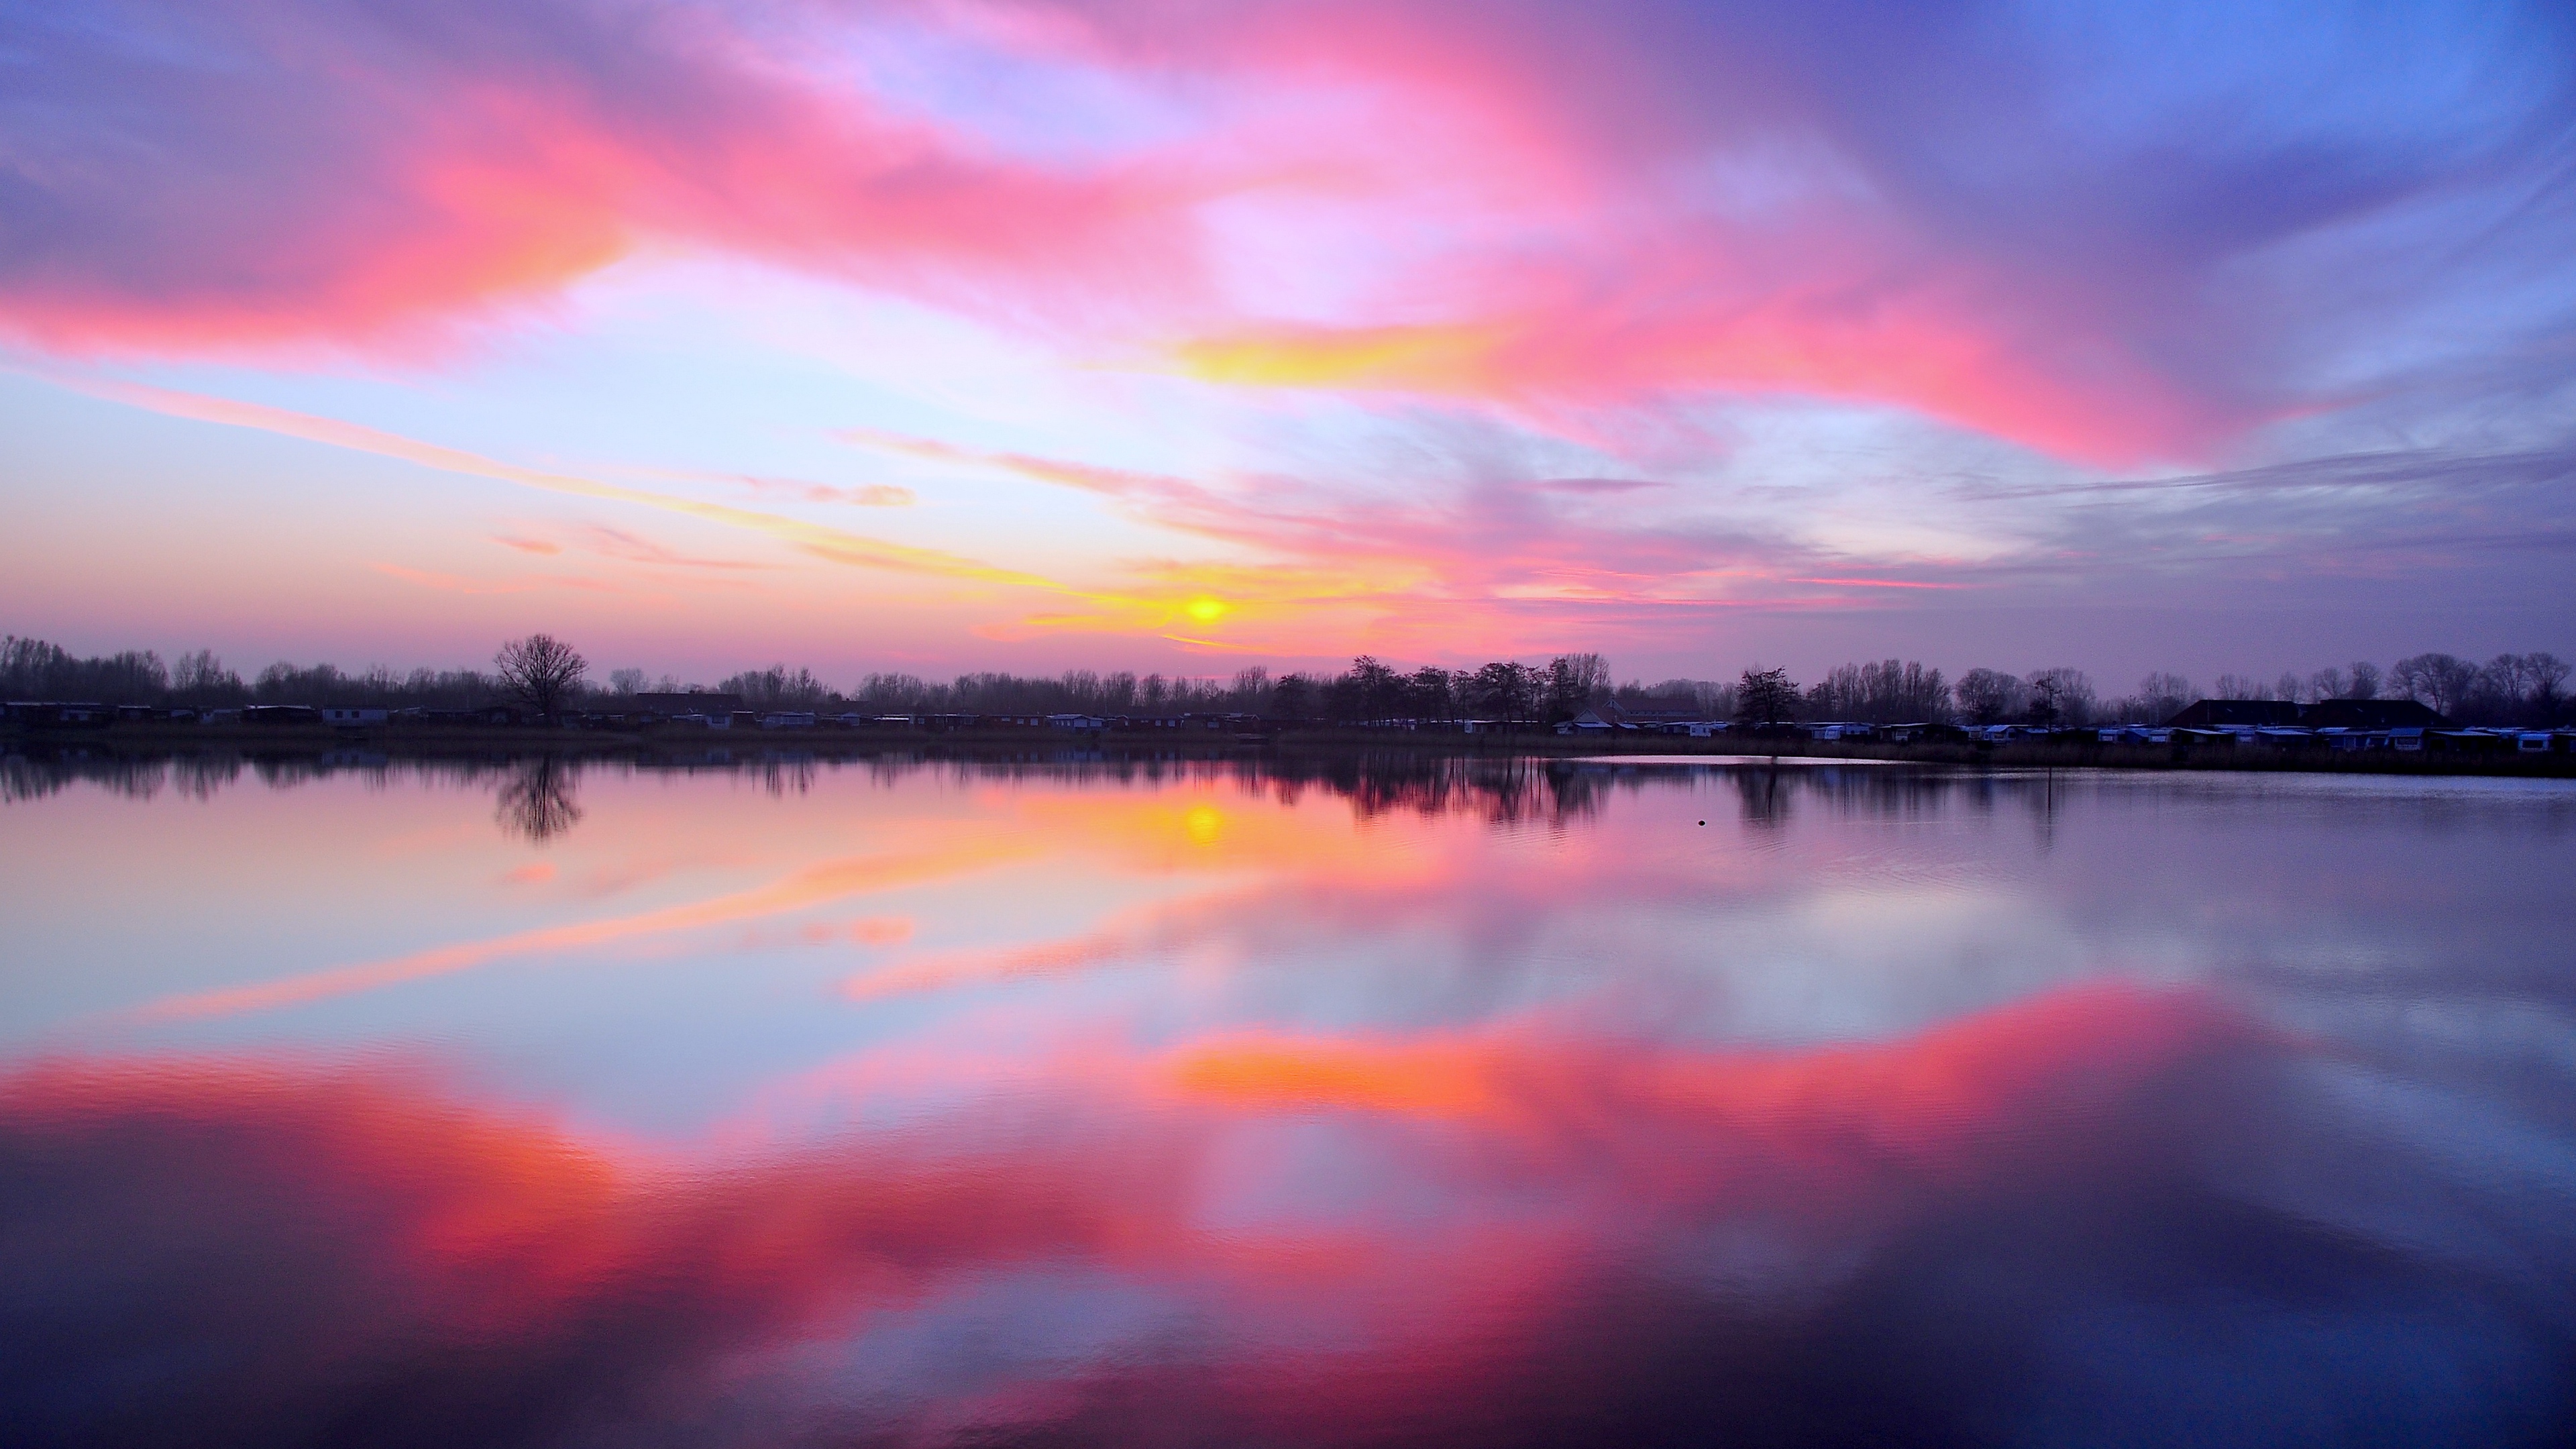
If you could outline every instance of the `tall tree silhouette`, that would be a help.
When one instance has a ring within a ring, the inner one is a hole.
[[[494,657],[502,685],[507,691],[551,722],[587,672],[587,662],[569,645],[541,632],[503,645]]]
[[[1737,685],[1737,713],[1741,722],[1758,727],[1775,726],[1794,717],[1799,697],[1798,686],[1789,679],[1784,667],[1766,670],[1745,669]]]

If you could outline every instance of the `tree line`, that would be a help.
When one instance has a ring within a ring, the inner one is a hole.
[[[775,664],[702,685],[622,667],[598,682],[572,647],[542,634],[513,641],[497,652],[492,669],[343,672],[331,664],[274,663],[247,680],[203,649],[168,664],[149,650],[80,659],[54,643],[11,635],[0,641],[0,694],[13,698],[206,707],[269,703],[330,707],[469,708],[512,701],[542,709],[610,709],[641,692],[737,694],[748,708],[887,713],[1242,713],[1276,719],[1347,723],[1475,718],[1536,727],[1560,723],[1588,710],[1652,710],[1759,724],[1822,720],[2079,726],[2111,722],[2160,722],[2203,695],[2184,675],[2150,672],[2128,693],[2106,698],[2083,670],[2056,665],[2019,674],[1979,667],[1951,679],[1938,668],[1900,659],[1844,664],[1803,687],[1779,669],[1747,668],[1731,682],[1683,678],[1615,683],[1608,661],[1598,653],[1563,653],[1540,664],[1501,660],[1459,670],[1429,664],[1406,670],[1364,654],[1343,671],[1273,673],[1259,665],[1217,678],[1073,670],[1045,677],[978,671],[940,682],[901,672],[867,673],[841,689],[804,668]],[[2541,652],[2500,654],[2482,664],[2445,653],[2415,654],[2383,670],[2366,660],[2267,680],[2222,673],[2206,697],[2291,700],[2402,698],[2418,700],[2461,723],[2553,725],[2569,719],[2568,663]]]

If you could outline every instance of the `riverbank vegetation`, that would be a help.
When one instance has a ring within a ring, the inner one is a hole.
[[[2569,721],[2568,664],[2549,652],[2501,653],[2482,663],[2438,651],[2403,658],[2384,670],[2368,660],[2266,679],[2223,673],[2206,692],[2178,673],[2150,672],[2130,691],[2107,696],[2084,670],[2056,665],[2017,673],[1981,666],[1953,676],[1916,660],[1845,663],[1803,687],[1782,670],[1747,667],[1731,678],[1617,682],[1602,654],[1568,653],[1537,663],[1501,659],[1472,667],[1400,667],[1363,655],[1342,672],[1272,672],[1256,665],[1219,678],[1073,670],[1046,677],[977,671],[939,682],[902,672],[872,672],[835,685],[807,668],[776,664],[701,683],[619,667],[598,678],[571,647],[539,634],[505,645],[491,669],[342,670],[331,664],[274,663],[246,678],[208,650],[186,653],[170,664],[145,649],[83,659],[48,641],[10,636],[0,643],[0,698],[205,709],[272,703],[320,708],[469,709],[516,702],[550,715],[563,710],[617,711],[636,695],[699,692],[735,695],[743,709],[888,716],[1076,713],[1101,716],[1226,714],[1324,726],[1399,720],[1480,720],[1542,728],[1602,709],[1760,723],[1808,720],[2076,726],[2164,720],[2199,697],[2315,702],[2323,699],[2416,699],[2459,724],[2549,727]]]

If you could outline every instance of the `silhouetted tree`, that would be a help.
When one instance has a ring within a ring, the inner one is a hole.
[[[2095,701],[2095,694],[2089,678],[2083,671],[2064,666],[2035,671],[2026,682],[2031,698],[2029,711],[2032,722],[2043,725],[2081,726],[2089,722]]]
[[[1496,661],[1483,666],[1457,685],[1462,704],[1478,716],[1516,724],[1529,720],[1534,709],[1538,683],[1533,670],[1516,662]]]
[[[587,673],[587,661],[569,645],[541,632],[503,645],[494,656],[501,683],[508,692],[551,722]]]
[[[174,697],[189,704],[209,704],[234,702],[247,697],[248,691],[242,680],[211,651],[202,649],[180,656],[171,673],[170,688]]]
[[[2444,715],[2455,714],[2479,678],[2479,666],[2447,653],[2429,652],[2400,660],[2390,671],[2387,683],[2404,697],[2417,699]]]
[[[1351,722],[1390,718],[1401,712],[1405,688],[1401,676],[1374,656],[1362,655],[1355,658],[1350,670],[1327,685],[1326,709],[1332,719]]]
[[[2026,687],[2016,675],[1981,668],[1971,670],[1960,679],[1954,690],[1959,707],[1973,723],[1980,725],[1996,724],[2023,710],[2027,697]]]
[[[1608,692],[1611,673],[1605,657],[1597,653],[1579,653],[1554,657],[1548,664],[1542,713],[1546,721],[1553,723],[1572,718]]]
[[[1737,718],[1754,727],[1771,727],[1794,719],[1798,705],[1799,690],[1784,668],[1757,670],[1748,668],[1742,673],[1736,688]]]
[[[2213,686],[2213,697],[2222,700],[2262,700],[2271,698],[2271,686],[2249,675],[2221,673]]]
[[[725,679],[718,687],[720,692],[739,694],[747,706],[757,708],[813,708],[825,704],[834,694],[807,669],[801,667],[791,672],[782,664],[774,664],[765,670],[740,672]]]
[[[2552,727],[2560,719],[2566,703],[2564,685],[2570,673],[2570,664],[2545,651],[2525,656],[2532,672],[2530,701],[2538,714],[2533,723]]]
[[[1280,678],[1272,688],[1269,717],[1285,720],[1302,720],[1310,717],[1313,708],[1312,691],[1309,680],[1303,674],[1290,674]]]
[[[50,642],[10,635],[0,642],[0,691],[12,698],[92,701],[103,703],[148,703],[160,699],[169,689],[169,675],[158,655],[150,651],[126,651],[114,655],[83,659]]]
[[[1809,717],[1890,723],[1946,720],[1949,716],[1951,691],[1939,669],[1928,669],[1920,663],[1890,659],[1880,663],[1848,664],[1834,669],[1807,692]]]
[[[2139,721],[2153,723],[2169,719],[2197,699],[2189,678],[2170,672],[2152,672],[2141,679],[2135,703],[2135,716]]]
[[[1455,699],[1452,674],[1447,670],[1432,666],[1423,666],[1404,680],[1405,714],[1420,719],[1449,719],[1455,714]]]

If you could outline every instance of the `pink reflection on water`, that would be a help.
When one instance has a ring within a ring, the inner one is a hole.
[[[1719,1229],[1769,1240],[1762,1313],[1833,1289],[1855,1255],[1905,1225],[2045,1173],[2098,1174],[2118,1148],[2094,1135],[2177,1071],[2260,1045],[2266,1036],[2196,994],[2074,989],[1889,1044],[1800,1053],[1639,1049],[1535,1016],[1497,1030],[1414,1039],[1226,1034],[1159,1050],[1094,1046],[1030,1065],[1010,1096],[964,1096],[901,1125],[788,1148],[732,1133],[694,1149],[598,1140],[398,1069],[233,1059],[64,1061],[27,1069],[0,1087],[0,1149],[22,1172],[9,1198],[8,1271],[26,1293],[10,1317],[50,1335],[85,1373],[181,1349],[199,1358],[96,1420],[151,1438],[181,1417],[216,1411],[247,1440],[333,1415],[356,1429],[395,1414],[466,1436],[790,1415],[811,1432],[1070,1427],[1105,1412],[1126,1429],[1185,1423],[1341,1441],[1474,1421],[1521,1368],[1603,1333],[1659,1335],[1651,1307],[1593,1322],[1606,1295],[1660,1299],[1654,1241]],[[1020,1293],[1057,1303],[1007,1373],[957,1356],[935,1325]],[[932,1365],[901,1393],[846,1402],[795,1366],[824,1342]],[[1620,1372],[1577,1352],[1578,1373]]]

